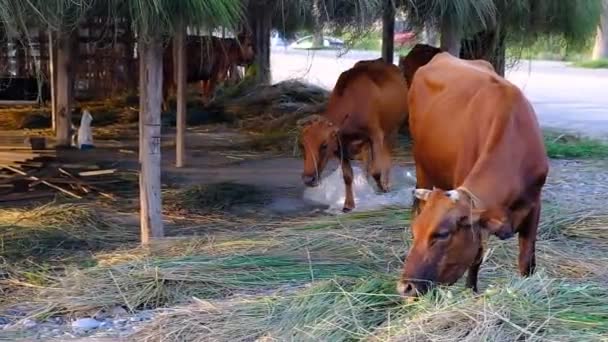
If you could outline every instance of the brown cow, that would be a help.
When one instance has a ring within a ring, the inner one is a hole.
[[[346,189],[346,194],[343,212],[351,211],[355,206],[352,188],[353,172],[350,162],[355,156],[363,154],[363,159],[367,160],[366,151],[371,151],[371,163],[366,163],[368,174],[372,175],[381,190],[387,192],[389,188],[389,174],[391,166],[391,146],[400,128],[407,120],[407,85],[399,69],[395,66],[379,60],[359,62],[352,68],[341,74],[331,94],[324,115],[306,119],[302,129],[300,141],[304,156],[304,169],[301,177],[305,185],[312,187],[318,185],[321,174],[329,159],[334,156],[340,160]]]
[[[203,98],[205,102],[209,101],[213,94],[217,85],[222,83],[227,79],[229,71],[234,70],[234,66],[245,66],[251,64],[255,56],[251,39],[248,34],[241,34],[236,38],[221,38],[210,36],[201,37],[197,36],[188,36],[186,40],[186,48],[187,62],[186,71],[187,73],[186,82],[189,83],[200,81]],[[175,53],[171,42],[165,50],[164,57],[163,96],[165,105],[170,92],[174,92],[176,86],[173,63]]]
[[[415,72],[408,96],[410,131],[414,142],[413,153],[416,165],[417,189],[414,196],[422,203],[412,223],[413,243],[404,266],[402,277],[398,285],[398,292],[405,297],[414,297],[429,290],[434,284],[452,285],[468,270],[466,285],[476,291],[478,273],[483,255],[483,240],[487,234],[493,234],[505,239],[519,233],[519,271],[524,276],[532,274],[535,268],[535,245],[541,207],[541,192],[546,180],[549,167],[542,136],[534,110],[519,88],[497,75],[487,62],[462,60],[440,51],[430,61]]]

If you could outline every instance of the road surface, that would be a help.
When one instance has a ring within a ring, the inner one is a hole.
[[[608,70],[598,70],[575,68],[561,62],[537,61],[521,61],[507,72],[506,78],[520,87],[530,99],[537,113],[540,122],[543,127],[563,130],[599,138],[608,138]],[[336,51],[308,51],[279,48],[272,49],[271,63],[274,82],[297,78],[320,85],[328,89],[332,88],[341,72],[349,68],[358,60],[379,58],[379,52],[352,51],[338,58]]]

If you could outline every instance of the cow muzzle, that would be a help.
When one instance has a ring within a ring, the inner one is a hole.
[[[416,281],[400,280],[397,285],[397,291],[400,296],[408,301],[414,300],[416,298],[428,292],[431,287],[431,283],[427,281]]]
[[[318,180],[316,176],[304,175],[302,175],[302,180],[305,185],[309,187],[315,187],[319,185],[319,184]]]

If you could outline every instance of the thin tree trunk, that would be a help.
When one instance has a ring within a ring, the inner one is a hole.
[[[440,46],[442,50],[446,51],[455,56],[459,56],[460,48],[460,40],[461,38],[459,32],[456,31],[451,24],[449,17],[445,16],[441,24],[441,29]]]
[[[252,1],[250,1],[248,10],[249,18],[248,22],[251,28],[254,42],[254,46],[256,54],[254,62],[247,72],[248,75],[251,69],[254,70],[256,83],[261,84],[267,84],[271,82],[270,49],[270,36],[272,25],[272,16],[271,6],[263,2],[259,3]]]
[[[392,0],[385,0],[383,18],[382,56],[383,60],[387,63],[392,64],[394,59],[394,48],[395,26],[395,8]]]
[[[56,79],[57,79],[56,75],[57,51],[53,33],[49,30],[48,35],[49,61],[49,81],[51,96],[51,118],[52,128],[53,132],[56,132],[57,124],[57,95],[56,93],[57,89]]]
[[[64,147],[70,146],[71,140],[71,123],[72,99],[73,74],[72,61],[72,45],[70,34],[59,34],[58,40],[57,53],[57,75],[56,79],[57,85],[56,94],[57,98],[56,103],[57,109],[56,120],[56,142],[57,146]]]
[[[603,0],[603,10],[601,16],[600,24],[598,25],[596,37],[595,44],[593,51],[593,60],[608,59],[608,0]]]
[[[174,72],[177,76],[177,117],[176,150],[176,167],[183,167],[185,162],[185,147],[186,113],[186,65],[185,42],[185,28],[182,24],[175,38],[175,44],[177,51],[174,66]]]
[[[159,38],[141,46],[140,62],[143,73],[141,88],[145,88],[143,99],[144,103],[144,111],[139,114],[143,117],[143,142],[140,183],[141,221],[141,236],[142,244],[149,244],[152,239],[163,237],[164,233],[162,218],[161,179],[161,113],[162,91],[163,46]]]
[[[320,0],[315,0],[313,3],[312,14],[314,18],[313,38],[312,43],[312,47],[316,49],[323,48],[324,44],[323,27],[323,21],[321,9],[321,5]]]

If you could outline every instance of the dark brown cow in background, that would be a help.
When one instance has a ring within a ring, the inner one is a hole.
[[[341,74],[330,96],[325,112],[321,115],[316,115],[301,122],[302,129],[300,142],[304,155],[304,169],[301,177],[305,185],[312,187],[318,185],[322,171],[331,157],[336,157],[341,163],[346,190],[346,195],[343,212],[351,211],[355,206],[352,187],[353,173],[350,160],[361,154],[364,161],[370,160],[367,171],[372,175],[380,189],[385,192],[389,190],[389,176],[391,165],[391,148],[399,130],[407,120],[407,85],[398,67],[379,60],[359,62],[352,68]],[[371,157],[366,157],[367,152],[371,150]]]
[[[187,64],[186,68],[187,78],[186,83],[201,82],[201,92],[205,102],[210,100],[217,86],[226,80],[230,71],[236,66],[247,66],[253,62],[255,55],[251,39],[248,34],[241,34],[236,38],[221,38],[210,36],[188,36],[186,40],[186,54]],[[174,93],[176,87],[173,63],[174,57],[174,49],[172,42],[166,47],[164,55],[163,98],[165,106],[170,93]]]
[[[413,151],[416,167],[417,189],[414,195],[421,201],[419,213],[412,222],[413,243],[407,257],[398,290],[402,296],[412,297],[425,292],[436,284],[452,285],[468,270],[466,285],[476,291],[478,273],[483,257],[485,236],[491,233],[503,239],[519,234],[519,271],[525,277],[535,270],[535,245],[541,207],[541,192],[547,177],[549,165],[540,128],[533,108],[519,88],[498,75],[489,63],[481,60],[466,61],[438,51],[427,64],[409,72],[412,77],[408,98],[410,131],[413,139]],[[429,56],[414,56],[411,52],[402,63],[416,66]]]

